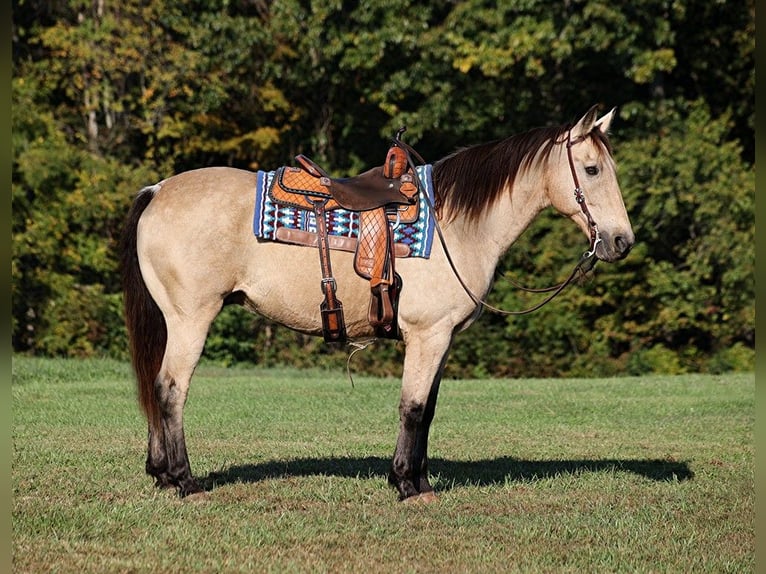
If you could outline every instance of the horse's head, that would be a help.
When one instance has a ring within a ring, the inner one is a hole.
[[[598,120],[595,106],[570,129],[564,131],[557,143],[561,153],[553,153],[550,159],[555,169],[551,170],[548,182],[549,198],[553,207],[576,222],[591,240],[591,249],[595,248],[595,257],[607,261],[614,261],[624,258],[633,246],[635,239],[617,180],[616,171],[607,135],[608,130],[615,114],[615,108]]]

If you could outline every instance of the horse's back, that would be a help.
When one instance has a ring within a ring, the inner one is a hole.
[[[153,187],[154,197],[141,218],[139,232],[146,230],[158,240],[169,241],[203,237],[210,233],[221,232],[225,230],[235,231],[239,228],[251,226],[254,203],[256,173],[239,169],[222,167],[211,167],[184,172],[165,179]],[[174,237],[163,237],[162,229],[172,230]]]
[[[240,169],[224,167],[207,167],[179,173],[164,180],[157,184],[154,198],[147,212],[147,217],[152,211],[163,217],[187,218],[190,223],[197,221],[204,223],[219,217],[221,221],[230,221],[232,210],[236,210],[244,216],[248,210],[252,213],[257,174],[253,172]],[[200,213],[205,216],[191,220],[194,213]]]

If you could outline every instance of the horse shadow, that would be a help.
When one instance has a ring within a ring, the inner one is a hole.
[[[602,473],[627,472],[658,482],[683,482],[695,477],[687,462],[664,459],[590,459],[568,460],[526,460],[509,457],[501,457],[492,459],[469,461],[460,461],[441,458],[429,459],[430,475],[439,478],[438,490],[445,491],[458,487],[475,486],[488,486],[519,482],[526,482],[586,473]],[[231,483],[254,483],[266,480],[302,476],[330,476],[367,479],[387,478],[391,462],[389,458],[369,456],[356,457],[300,458],[229,467],[223,470],[210,472],[203,480],[203,489],[210,490]]]

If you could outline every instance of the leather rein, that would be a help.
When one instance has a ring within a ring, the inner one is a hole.
[[[491,305],[481,298],[474,294],[464,281],[457,269],[448,250],[438,219],[436,210],[432,202],[426,193],[422,194],[433,217],[436,231],[448,262],[455,276],[462,287],[476,305],[502,315],[521,315],[530,313],[539,309],[559,295],[574,279],[580,273],[585,274],[593,268],[597,261],[595,255],[596,247],[602,240],[598,227],[589,210],[576,171],[571,149],[575,145],[585,140],[586,136],[581,135],[572,140],[571,129],[567,132],[566,141],[558,142],[566,145],[567,155],[569,165],[574,184],[574,194],[576,201],[586,218],[590,235],[590,247],[581,257],[568,277],[562,282],[549,288],[535,289],[526,288],[509,279],[507,280],[516,287],[526,292],[535,293],[551,293],[539,303],[529,308],[519,311],[504,310]],[[397,135],[397,143],[406,151],[408,162],[415,173],[415,166],[411,156],[415,156],[422,164],[426,163],[414,148],[403,142],[398,138],[404,130],[403,127]],[[415,178],[416,184],[420,186],[419,178]]]

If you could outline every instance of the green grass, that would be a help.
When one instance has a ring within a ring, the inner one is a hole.
[[[576,380],[518,380],[444,381],[431,436],[432,473],[441,500],[433,505],[401,505],[385,479],[397,432],[398,380],[356,377],[353,389],[343,372],[199,368],[186,409],[186,431],[193,471],[211,491],[202,502],[181,501],[172,492],[156,490],[143,471],[146,427],[136,404],[129,365],[111,362],[13,358],[13,566],[18,572],[754,572],[754,377],[750,375],[693,376]]]

